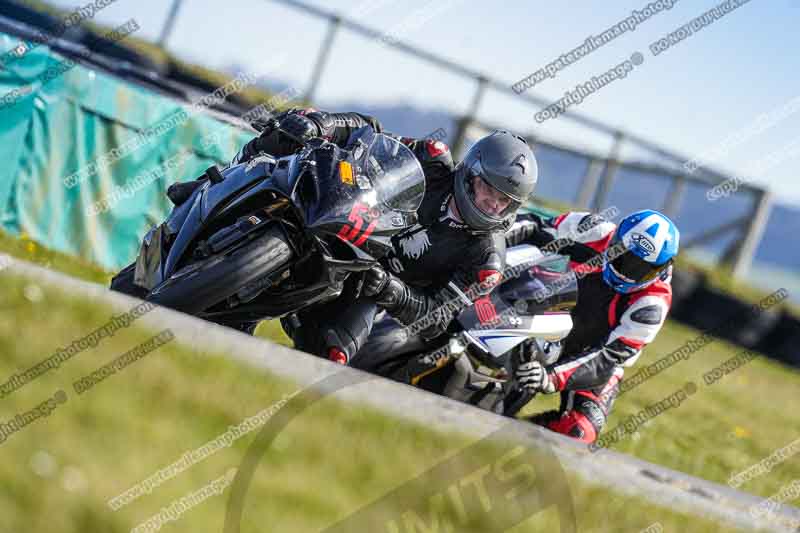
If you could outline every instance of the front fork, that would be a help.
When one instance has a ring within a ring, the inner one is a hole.
[[[414,358],[404,367],[405,377],[403,381],[416,387],[423,378],[439,370],[460,357],[466,352],[466,343],[461,334],[459,334],[450,338],[447,344],[435,350],[418,356]]]

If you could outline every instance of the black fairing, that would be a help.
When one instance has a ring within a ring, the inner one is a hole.
[[[163,275],[162,279],[169,277],[180,263],[190,245],[213,217],[224,205],[236,196],[240,195],[270,175],[272,166],[267,163],[241,164],[225,169],[222,173],[225,179],[217,184],[207,181],[190,197],[188,201],[175,209],[166,223],[170,227],[178,226],[178,220],[172,219],[183,218],[178,234],[170,249],[164,265]],[[183,208],[187,205],[191,206],[184,217]]]
[[[246,237],[236,240],[236,232],[230,230],[244,217],[280,224],[286,239],[295,250],[297,261],[306,262],[301,268],[317,273],[300,283],[289,283],[290,289],[270,288],[269,303],[261,300],[262,312],[253,307],[259,300],[237,306],[245,316],[278,316],[314,301],[335,295],[349,272],[364,270],[391,249],[391,237],[416,223],[416,210],[424,194],[424,174],[413,153],[398,141],[365,127],[353,133],[347,150],[320,139],[314,139],[296,154],[279,159],[261,153],[249,162],[226,168],[221,172],[222,180],[205,180],[183,204],[177,205],[163,224],[152,229],[145,238],[136,265],[136,281],[141,286],[151,291],[190,263],[200,264],[194,259],[208,257],[208,243],[221,242],[236,248]],[[316,257],[317,266],[307,264]],[[236,309],[228,309],[225,313],[236,313]],[[209,309],[211,315],[222,311]]]
[[[365,188],[369,182],[360,160],[355,158],[352,151],[343,150],[332,144],[328,143],[313,150],[304,162],[305,168],[300,169],[296,192],[303,200],[305,224],[309,231],[321,239],[328,241],[337,240],[346,244],[358,258],[369,258],[380,259],[392,249],[390,238],[400,230],[413,224],[416,220],[416,213],[404,213],[393,210],[376,201],[377,192],[370,186]],[[349,184],[342,176],[342,164],[349,165],[353,174]]]

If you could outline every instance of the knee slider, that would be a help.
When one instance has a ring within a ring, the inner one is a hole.
[[[596,400],[582,396],[578,393],[575,398],[574,409],[576,411],[583,414],[592,424],[597,432],[598,434],[606,424],[606,415],[601,406]]]

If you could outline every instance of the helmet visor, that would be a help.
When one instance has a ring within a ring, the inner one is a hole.
[[[631,251],[623,248],[622,253],[610,260],[610,265],[615,274],[625,280],[631,283],[644,283],[652,280],[659,276],[664,270],[672,264],[672,259],[662,265],[655,265],[646,261]],[[612,246],[617,245],[620,247],[619,240],[615,239]]]
[[[521,203],[509,195],[491,185],[484,177],[482,168],[478,160],[472,166],[468,167],[466,173],[467,187],[473,204],[486,216],[500,220],[515,212],[520,207]]]

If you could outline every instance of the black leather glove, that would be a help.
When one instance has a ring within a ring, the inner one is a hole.
[[[261,131],[259,137],[254,141],[253,152],[265,152],[279,157],[293,153],[307,143],[310,139],[323,136],[328,130],[320,126],[321,122],[311,117],[321,112],[302,114],[302,110],[294,108],[264,122],[253,125]],[[330,120],[331,126],[334,120]]]
[[[262,136],[268,135],[279,127],[281,118],[289,113],[283,113],[283,114],[266,118],[258,118],[249,124]]]
[[[374,298],[375,302],[381,307],[388,309],[392,309],[400,302],[405,286],[403,282],[384,270],[380,265],[375,265],[370,270],[365,273],[364,281],[362,289],[365,296]]]
[[[250,124],[259,132],[259,136],[247,143],[231,162],[232,165],[248,161],[261,152],[278,157],[286,156],[296,152],[300,148],[309,140],[316,137],[323,137],[330,138],[336,130],[335,119],[331,114],[318,111],[306,112],[298,108],[293,108],[268,119],[260,119]]]
[[[312,138],[321,136],[320,127],[316,122],[307,116],[296,113],[292,113],[280,121],[280,131],[285,135],[294,141],[302,145]]]
[[[296,141],[286,138],[280,130],[281,122],[294,113],[298,111],[296,107],[273,116],[254,120],[251,125],[255,130],[259,132],[259,136],[253,140],[244,147],[242,160],[248,160],[260,152],[268,153],[279,157],[293,153],[298,147]]]
[[[286,136],[299,143],[304,144],[309,140],[315,137],[320,137],[330,140],[334,140],[334,135],[337,130],[337,118],[347,117],[351,114],[334,114],[321,111],[313,110],[304,112],[294,111],[280,121],[280,129]],[[349,128],[344,128],[349,136]],[[347,119],[342,121],[347,124]]]

